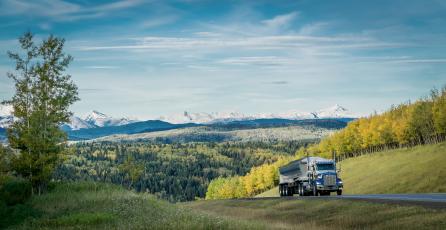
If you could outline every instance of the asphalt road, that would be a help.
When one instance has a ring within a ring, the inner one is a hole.
[[[355,200],[371,202],[376,203],[384,203],[402,205],[413,205],[422,206],[428,208],[437,208],[446,209],[446,193],[431,193],[427,194],[378,194],[356,195],[346,195],[338,196],[334,195],[330,196],[317,196],[319,197],[307,196],[301,197],[297,196],[289,197],[280,197],[258,198],[251,198],[254,199],[304,199],[338,199]]]
[[[381,194],[359,195],[345,195],[341,196],[342,198],[355,199],[382,199],[393,200],[412,201],[416,201],[425,202],[423,201],[432,202],[446,202],[446,193],[431,193],[427,194]]]

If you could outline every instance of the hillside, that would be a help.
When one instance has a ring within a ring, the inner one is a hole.
[[[222,130],[217,128],[203,127],[193,127],[171,130],[133,134],[113,135],[91,140],[92,141],[110,141],[114,142],[119,141],[151,141],[165,143],[176,143],[199,142],[214,142],[237,141],[261,141],[265,142],[270,141],[282,141],[305,140],[318,140],[335,131],[331,129],[322,128],[311,126],[289,126],[287,127],[263,128],[232,130]]]
[[[59,184],[54,189],[45,195],[33,197],[27,204],[10,207],[10,210],[5,210],[6,206],[0,206],[0,228],[9,227],[13,229],[237,229],[256,229],[262,226],[244,221],[236,221],[218,217],[212,217],[183,208],[158,199],[151,195],[144,193],[136,193],[126,190],[122,187],[109,184],[97,183],[78,182]]]
[[[446,142],[438,144],[421,146],[409,148],[384,151],[345,160],[338,164],[338,168],[341,168],[341,177],[344,182],[344,194],[368,194],[391,193],[419,193],[446,192],[446,166]],[[261,194],[257,197],[264,197],[279,196],[277,187],[271,190]]]
[[[344,181],[345,194],[389,193],[419,193],[446,192],[446,142],[438,144],[414,147],[414,148],[386,151],[345,160],[340,164],[341,170],[341,176]]]
[[[364,201],[334,200],[316,199],[295,200],[285,199],[256,199],[199,201],[186,203],[183,206],[199,211],[204,214],[221,218],[227,218],[234,221],[248,221],[251,223],[255,223],[267,229],[442,229],[445,225],[446,212],[444,209],[440,210],[427,209],[413,206],[403,206],[384,204],[371,203]]]
[[[294,229],[298,228],[307,229],[401,229],[440,228],[445,225],[446,210],[435,210],[418,207],[392,205],[388,204],[376,204],[360,201],[330,200],[290,200],[286,199],[198,201],[185,203],[173,204],[157,199],[148,193],[136,193],[114,185],[102,183],[77,182],[75,183],[59,183],[48,193],[41,196],[35,196],[25,204],[8,207],[0,204],[0,228],[19,229]]]

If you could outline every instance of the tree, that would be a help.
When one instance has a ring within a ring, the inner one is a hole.
[[[17,118],[8,130],[8,140],[12,148],[18,149],[20,153],[13,161],[14,170],[22,176],[29,179],[33,186],[33,192],[37,191],[39,194],[45,190],[58,159],[58,155],[63,150],[67,135],[58,127],[64,122],[68,122],[72,114],[69,110],[69,106],[78,100],[77,86],[71,81],[71,76],[64,73],[73,58],[63,52],[65,40],[52,35],[40,44],[35,44],[32,33],[28,32],[18,39],[23,53],[8,52],[9,57],[16,62],[16,73],[8,73],[8,77],[15,82],[15,94],[11,100],[5,102],[13,105],[13,115]]]
[[[441,90],[441,94],[437,92],[433,92],[434,98],[433,106],[432,111],[433,109],[433,115],[434,123],[436,131],[439,136],[443,136],[446,135],[446,86]]]

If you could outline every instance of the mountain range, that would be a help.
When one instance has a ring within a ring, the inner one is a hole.
[[[186,111],[180,114],[160,117],[154,120],[142,121],[125,117],[115,118],[95,110],[83,117],[72,116],[69,122],[61,125],[61,129],[67,132],[70,139],[75,140],[81,140],[92,139],[109,135],[120,134],[129,134],[158,131],[199,126],[207,126],[212,128],[229,130],[274,127],[281,127],[293,125],[312,125],[327,128],[341,128],[346,122],[357,117],[347,109],[339,105],[336,105],[329,108],[307,113],[293,111],[285,113],[248,115],[237,112],[232,112],[192,113]],[[4,135],[5,129],[11,125],[14,119],[11,106],[0,105],[0,139],[4,139]]]
[[[260,119],[281,119],[296,120],[315,119],[338,118],[354,118],[359,117],[340,105],[337,104],[331,107],[313,112],[307,112],[291,111],[283,113],[262,113],[251,115],[247,115],[242,113],[236,112],[217,112],[207,113],[203,112],[197,113],[185,112],[181,114],[177,114],[169,116],[162,116],[157,119],[160,120],[175,124],[193,123],[200,124],[208,124],[224,122],[235,121],[251,120]]]

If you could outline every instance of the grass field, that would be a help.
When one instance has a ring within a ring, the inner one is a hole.
[[[423,193],[446,192],[446,143],[439,143],[441,144],[419,146],[411,148],[385,151],[362,156],[345,160],[338,164],[338,168],[341,168],[341,177],[344,183],[344,194],[372,194],[395,193]],[[257,196],[260,197],[273,197],[278,196],[278,188],[276,187]]]
[[[440,229],[446,225],[446,209],[425,209],[420,207],[400,206],[385,204],[376,204],[360,201],[328,200],[296,200],[278,199],[197,201],[186,203],[173,204],[159,200],[148,194],[137,194],[114,185],[99,183],[82,183],[59,184],[50,193],[32,198],[28,204],[28,215],[14,225],[4,226],[13,229],[365,229]],[[9,213],[7,218],[15,219],[14,213]]]
[[[184,204],[184,206],[195,209],[212,216],[230,218],[235,221],[250,221],[258,224],[268,229],[443,229],[446,225],[446,210],[436,210],[410,206],[401,206],[386,204],[377,204],[364,201],[332,200],[309,199],[301,200],[277,199],[255,199],[251,200],[225,200],[203,201],[192,202]]]
[[[138,194],[114,185],[100,183],[96,184],[84,182],[58,185],[51,192],[41,196],[34,196],[27,205],[28,209],[19,213],[0,213],[1,222],[8,222],[4,218],[9,218],[9,226],[0,225],[0,229],[7,227],[11,229],[239,229],[253,229],[262,228],[262,225],[245,221],[228,220],[217,216],[210,216],[163,201],[159,200],[148,194]],[[17,223],[10,223],[15,219]]]

